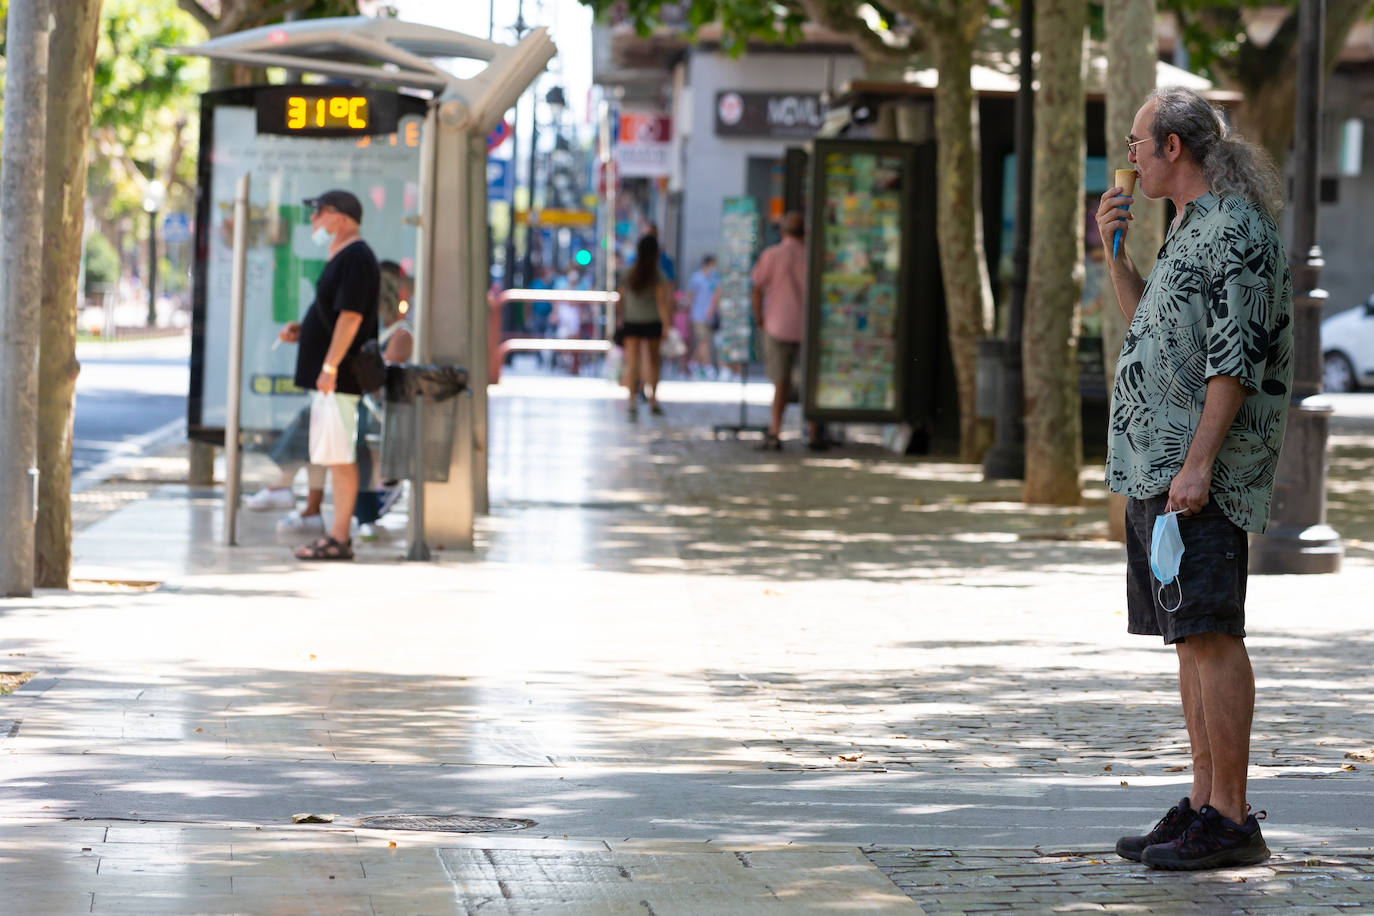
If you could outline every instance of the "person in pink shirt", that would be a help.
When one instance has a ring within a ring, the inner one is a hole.
[[[799,356],[804,332],[807,282],[807,256],[804,241],[804,222],[801,213],[792,211],[783,216],[783,241],[765,249],[760,255],[751,275],[753,312],[756,325],[763,330],[765,363],[768,377],[775,387],[772,403],[768,433],[762,446],[763,450],[781,450],[780,434],[784,412],[790,396],[790,381]]]

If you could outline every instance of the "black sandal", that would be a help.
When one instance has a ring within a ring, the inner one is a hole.
[[[782,446],[781,441],[779,437],[771,434],[768,434],[757,448],[760,451],[782,451]]]
[[[341,561],[352,560],[354,556],[351,546],[351,539],[346,542],[341,542],[331,536],[324,536],[311,543],[296,548],[294,554],[297,559],[309,561]]]

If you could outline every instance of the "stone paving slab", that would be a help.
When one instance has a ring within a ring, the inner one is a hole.
[[[1260,866],[1193,873],[1159,872],[1122,859],[1109,850],[1062,852],[986,849],[966,850],[872,847],[865,850],[870,860],[930,914],[953,914],[975,912],[1021,912],[1264,913],[1280,910],[1305,914],[1369,912],[1374,905],[1374,849],[1321,847],[1314,849],[1276,847],[1271,842],[1272,858]]]
[[[863,852],[853,847],[771,847],[730,849],[642,840],[609,841],[512,838],[315,827],[264,827],[119,823],[52,823],[2,820],[0,824],[0,878],[6,912],[57,913],[400,913],[512,913],[542,912],[667,914],[784,914],[846,911],[920,914],[921,909],[888,880]]]

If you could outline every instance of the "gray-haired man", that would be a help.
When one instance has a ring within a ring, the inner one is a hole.
[[[1193,756],[1192,790],[1147,835],[1121,837],[1116,852],[1155,868],[1185,870],[1252,864],[1270,855],[1245,796],[1255,681],[1243,638],[1248,532],[1264,531],[1292,381],[1291,288],[1285,255],[1275,224],[1281,186],[1272,166],[1260,151],[1231,134],[1209,103],[1187,89],[1156,91],[1139,110],[1126,143],[1145,197],[1171,199],[1178,213],[1147,281],[1141,278],[1123,244],[1113,260],[1110,243],[1115,230],[1129,231],[1129,199],[1116,187],[1103,194],[1097,216],[1118,304],[1130,322],[1113,389],[1107,480],[1111,490],[1127,495],[1128,631],[1159,636],[1177,649],[1181,701]],[[1184,549],[1178,576],[1163,587],[1150,569],[1164,564],[1154,527],[1176,526]]]

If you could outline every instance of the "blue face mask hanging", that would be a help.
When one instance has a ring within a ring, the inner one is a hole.
[[[1151,542],[1150,563],[1153,575],[1160,583],[1157,594],[1160,605],[1167,613],[1174,613],[1181,607],[1182,599],[1181,582],[1178,586],[1178,601],[1171,607],[1164,601],[1164,589],[1178,577],[1184,546],[1179,530],[1177,519],[1180,511],[1173,511],[1158,516],[1154,525]]]

